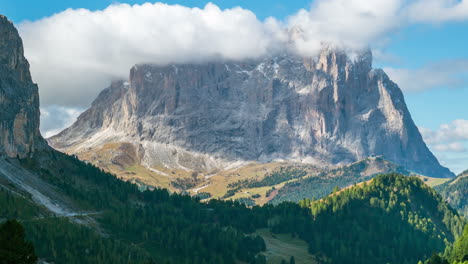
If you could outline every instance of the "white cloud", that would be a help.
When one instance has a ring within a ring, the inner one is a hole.
[[[455,120],[448,124],[443,124],[436,130],[425,128],[419,128],[422,135],[424,139],[429,145],[433,145],[445,143],[450,143],[464,141],[468,141],[468,120],[460,119]]]
[[[462,142],[453,142],[452,143],[442,144],[438,144],[434,145],[431,147],[434,151],[441,152],[450,152],[461,153],[466,152],[466,149]]]
[[[448,167],[456,173],[460,173],[468,168],[468,120],[459,119],[447,124],[441,124],[437,130],[419,127],[419,129],[425,141],[443,165]]]
[[[137,63],[149,63],[164,64],[176,62],[188,62],[219,59],[240,59],[264,55],[274,49],[276,40],[280,36],[277,22],[271,18],[261,23],[251,11],[240,8],[221,10],[213,4],[208,4],[203,9],[158,3],[154,4],[147,3],[142,5],[115,4],[101,11],[91,11],[84,9],[71,9],[35,22],[25,22],[18,26],[24,42],[26,55],[30,62],[33,78],[40,86],[41,100],[44,105],[57,104],[76,106],[87,106],[96,94],[108,84],[111,79],[126,78],[130,67]]]
[[[349,48],[361,48],[370,44],[376,46],[386,43],[389,32],[396,30],[410,23],[428,23],[468,19],[466,9],[468,0],[459,1],[451,0],[381,0],[377,1],[359,0],[315,0],[309,10],[302,10],[282,22],[271,18],[261,21],[250,11],[239,7],[222,10],[212,3],[202,8],[191,8],[178,5],[169,5],[160,3],[139,5],[115,4],[103,10],[91,11],[84,9],[69,9],[62,12],[34,22],[25,22],[19,25],[19,30],[24,42],[26,55],[30,62],[33,78],[39,84],[42,104],[47,106],[54,104],[72,107],[87,107],[96,95],[114,79],[126,78],[131,66],[138,63],[152,63],[161,64],[222,59],[240,59],[257,57],[279,50],[292,48],[305,55],[311,55],[318,50],[324,41]],[[288,37],[287,31],[301,32],[293,40]],[[396,72],[404,79],[404,72]]]
[[[337,0],[327,1],[323,0],[314,2],[312,6],[311,10],[301,10],[295,15],[291,17],[288,22],[289,27],[301,29],[302,38],[295,40],[295,47],[302,53],[310,53],[317,52],[320,48],[322,42],[330,43],[349,48],[358,49],[366,46],[384,37],[384,34],[399,27],[402,21],[400,11],[404,5],[404,0],[382,0],[378,1],[358,0]]]
[[[408,15],[411,20],[415,22],[428,22],[439,23],[449,21],[460,21],[467,20],[468,16],[468,0],[421,0],[417,1],[410,5]]]
[[[57,134],[67,127],[68,127],[74,123],[79,115],[84,109],[71,108],[54,105],[45,107],[41,108],[41,129],[42,135],[46,138],[50,137]]]
[[[288,28],[299,28],[303,37],[295,41],[294,44],[298,51],[309,54],[320,49],[322,42],[332,43],[346,48],[357,49],[370,45],[374,46],[385,45],[389,40],[389,33],[413,23],[439,23],[468,20],[468,0],[381,0],[377,1],[361,0],[318,0],[313,2],[311,10],[301,10],[290,18],[287,24]]]
[[[388,68],[383,68],[393,81],[395,81],[403,91],[419,91],[443,87],[450,87],[455,88],[464,86],[468,86],[468,79],[467,75],[468,69],[468,60],[450,60],[428,65],[424,67],[416,69]]]

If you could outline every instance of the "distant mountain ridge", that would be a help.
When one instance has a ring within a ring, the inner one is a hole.
[[[368,181],[381,174],[397,173],[401,175],[410,176],[416,176],[416,175],[406,170],[405,168],[387,161],[379,157],[374,158],[369,158],[358,162],[321,173],[316,176],[304,178],[294,182],[290,182],[281,188],[271,200],[272,203],[277,204],[284,201],[293,201],[297,202],[306,197],[310,199],[320,199],[332,193],[334,187],[345,188],[361,182]]]
[[[322,165],[347,164],[377,155],[417,173],[437,177],[452,177],[453,173],[441,166],[424,142],[407,109],[402,92],[381,69],[372,69],[372,54],[368,49],[352,59],[343,51],[326,47],[317,58],[304,58],[288,55],[238,62],[225,62],[161,66],[151,65],[137,65],[131,69],[128,81],[115,82],[101,93],[88,110],[82,114],[74,124],[49,140],[50,144],[57,149],[71,153],[93,152],[97,148],[111,142],[133,143],[135,152],[139,153],[140,163],[151,169],[170,168],[207,172],[222,170],[244,162],[294,161]]]

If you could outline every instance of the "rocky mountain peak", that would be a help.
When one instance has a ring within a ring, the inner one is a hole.
[[[124,92],[128,89],[129,85],[129,83],[125,81],[121,80],[117,80],[112,82],[110,86],[99,93],[98,97],[93,101],[92,106],[98,107],[107,105],[111,104],[121,97]]]
[[[0,155],[6,155],[12,157],[18,156],[23,157],[31,153],[35,150],[46,145],[39,132],[39,98],[37,85],[32,82],[29,70],[29,64],[24,55],[22,41],[13,23],[4,16],[0,16]]]
[[[303,58],[289,54],[255,60],[169,65],[137,65],[131,69],[127,88],[107,88],[117,92],[112,100],[94,105],[82,115],[74,125],[50,140],[55,148],[74,153],[91,149],[110,142],[130,142],[143,151],[141,164],[149,168],[174,168],[186,170],[207,171],[224,169],[243,162],[295,161],[323,165],[335,165],[352,163],[374,155],[379,155],[412,171],[431,176],[448,177],[453,175],[449,170],[441,166],[425,144],[407,109],[402,92],[382,70],[372,69],[372,53],[367,50],[351,55],[342,50],[326,47],[316,58]]]
[[[365,49],[354,52],[350,55],[343,49],[332,47],[334,46],[326,45],[321,51],[318,56],[316,67],[316,69],[324,72],[336,79],[341,78],[346,78],[350,75],[350,71],[353,70],[357,71],[361,74],[366,74],[372,70],[372,53],[370,49]]]
[[[2,37],[0,40],[0,65],[1,65],[17,73],[20,81],[26,82],[31,81],[31,77],[29,71],[29,64],[23,55],[23,48],[22,41],[19,35],[17,30],[14,26],[12,22],[8,20],[4,15],[0,15],[0,34]]]

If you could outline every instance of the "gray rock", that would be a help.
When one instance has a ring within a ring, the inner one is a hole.
[[[452,177],[452,173],[446,168],[441,166],[424,142],[407,109],[402,92],[381,69],[372,69],[372,53],[366,50],[351,58],[341,50],[325,48],[317,58],[301,58],[291,55],[285,55],[239,62],[220,62],[163,66],[151,65],[137,65],[131,68],[129,82],[116,82],[102,92],[90,108],[80,116],[75,124],[48,140],[53,147],[77,153],[110,142],[131,142],[143,148],[145,153],[142,162],[148,166],[162,166],[208,171],[215,168],[225,168],[246,161],[269,162],[279,160],[299,161],[322,165],[334,165],[351,163],[375,155],[379,155],[412,171],[429,176]]]
[[[41,136],[39,130],[39,114],[40,116],[38,88],[32,81],[29,69],[29,64],[23,54],[23,48],[22,41],[17,31],[12,23],[5,17],[0,15],[0,155],[6,155],[10,157],[26,157],[38,148],[42,148],[47,146],[45,141]]]

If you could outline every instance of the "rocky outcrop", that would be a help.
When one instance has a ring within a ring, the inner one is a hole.
[[[115,82],[98,96],[92,107],[80,116],[75,124],[49,140],[50,144],[59,149],[75,153],[113,141],[132,142],[143,148],[145,153],[142,162],[150,166],[160,166],[209,171],[214,168],[225,168],[236,162],[251,161],[269,162],[275,160],[298,161],[322,165],[334,165],[351,163],[375,155],[379,155],[412,171],[429,176],[451,177],[452,173],[441,165],[426,146],[406,107],[403,95],[398,86],[380,69],[372,69],[372,55],[370,51],[364,51],[351,58],[343,51],[326,47],[317,58],[301,58],[291,55],[280,56],[248,61],[160,66],[152,65],[137,65],[131,69],[129,82]]]
[[[23,157],[27,156],[37,149],[47,146],[40,134],[39,129],[39,98],[37,85],[32,82],[31,76],[29,70],[29,64],[23,54],[23,48],[22,41],[17,31],[12,23],[5,17],[0,15],[0,155],[6,155],[10,157]]]

